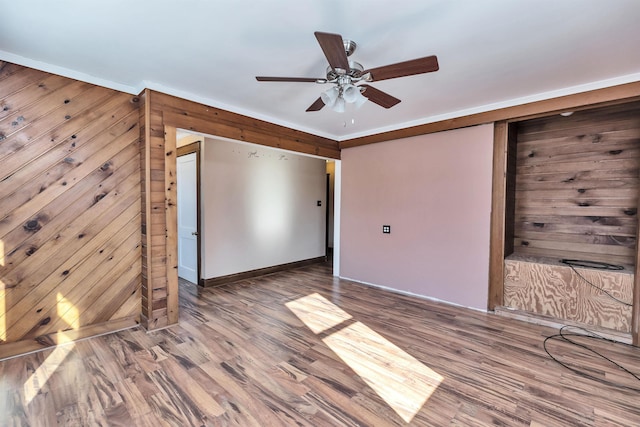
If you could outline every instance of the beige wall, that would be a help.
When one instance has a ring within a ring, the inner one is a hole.
[[[430,297],[474,308],[486,309],[488,290],[488,275],[493,126],[489,124],[342,150],[341,267],[340,273],[342,277]],[[382,224],[391,225],[391,234],[382,234]]]

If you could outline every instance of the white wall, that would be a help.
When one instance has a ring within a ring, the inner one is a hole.
[[[205,279],[217,277],[318,257],[325,255],[326,161],[260,146],[209,138],[205,138],[201,153],[202,162],[201,171],[202,245],[202,274]],[[317,206],[318,199],[323,206]]]

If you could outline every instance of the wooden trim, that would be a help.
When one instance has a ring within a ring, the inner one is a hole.
[[[195,153],[199,153],[200,151],[200,145],[201,141],[199,140],[194,142],[177,148],[177,157],[180,157],[188,154]]]
[[[501,121],[510,121],[527,119],[542,115],[546,115],[588,106],[593,107],[599,105],[615,104],[640,100],[640,81],[626,84],[543,100],[489,111],[396,130],[339,142],[340,149],[380,142],[405,138],[419,135]]]
[[[179,304],[178,289],[178,263],[177,236],[178,232],[177,219],[177,184],[176,180],[177,164],[177,137],[176,135],[177,131],[175,127],[164,125],[165,135],[164,141],[165,151],[165,182],[166,246],[167,302],[167,317],[168,325],[174,324],[178,322],[178,308]]]
[[[237,281],[243,280],[287,270],[303,267],[313,264],[322,263],[326,261],[326,257],[322,256],[323,257],[312,258],[304,260],[267,267],[249,271],[206,279],[201,279],[199,285],[205,287],[218,286]]]
[[[493,163],[492,186],[492,205],[490,219],[490,246],[488,310],[493,310],[497,307],[503,305],[504,266],[505,250],[505,213],[507,160],[508,138],[508,124],[503,121],[495,124],[494,129]]]
[[[179,128],[201,133],[278,148],[325,157],[339,159],[340,153],[337,141],[245,116],[174,97],[154,91],[154,108],[163,110],[165,124]]]
[[[637,242],[640,242],[640,225],[639,223],[636,240],[636,257],[634,275],[634,285],[632,298],[632,309],[631,332],[632,342],[634,346],[640,346],[640,244]],[[639,203],[639,210],[640,208],[640,201]]]
[[[205,118],[200,118],[188,116],[172,112],[165,112],[165,116],[166,123],[170,123],[174,126],[196,132],[225,138],[243,142],[248,142],[260,145],[330,158],[336,159],[340,159],[340,153],[337,142],[334,142],[335,146],[331,146],[325,142],[319,143],[313,143],[303,142],[299,140],[289,139],[281,136],[265,134],[254,130],[241,128],[242,124],[239,123],[234,126],[224,123],[215,122]]]
[[[187,145],[177,148],[177,157],[179,157],[194,153],[196,156],[196,196],[197,206],[196,204],[197,216],[196,220],[197,222],[197,234],[196,238],[197,242],[197,281],[199,284],[201,277],[201,238],[202,234],[201,225],[201,190],[200,145],[202,141],[197,141]]]
[[[31,340],[26,340],[10,343],[0,345],[0,361],[12,357],[43,350],[56,346],[85,338],[94,337],[101,335],[135,327],[138,326],[137,315],[136,315],[117,320],[112,320],[72,330],[55,332],[48,334],[39,336]]]
[[[141,171],[142,209],[141,222],[142,242],[141,246],[142,266],[142,285],[141,294],[142,296],[140,321],[143,327],[149,330],[149,315],[151,311],[152,302],[151,269],[151,262],[152,258],[151,247],[151,226],[150,222],[151,214],[151,169],[150,165],[151,161],[150,138],[150,102],[148,89],[145,89],[139,96],[143,103],[143,108],[140,109],[141,151]]]
[[[633,301],[632,314],[632,319],[631,332],[633,344],[635,346],[640,346],[640,281],[638,269],[638,262],[640,262],[640,256],[636,263],[636,271],[634,279]]]
[[[495,314],[499,316],[533,324],[544,326],[558,330],[563,326],[569,325],[584,328],[585,324],[565,319],[559,319],[552,317],[526,311],[503,307],[496,307]],[[592,325],[588,325],[589,330],[598,334],[606,338],[620,343],[631,344],[631,334],[606,328],[602,328]]]

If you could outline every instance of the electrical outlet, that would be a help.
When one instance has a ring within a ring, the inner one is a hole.
[[[382,232],[385,234],[390,234],[391,227],[389,226],[391,225],[383,225],[382,228]]]

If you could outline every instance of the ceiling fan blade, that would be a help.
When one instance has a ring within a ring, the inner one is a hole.
[[[330,65],[334,70],[337,68],[344,70],[349,70],[349,65],[342,37],[338,34],[319,32],[314,32],[315,35]]]
[[[320,81],[326,81],[326,79],[316,78],[294,77],[274,77],[256,76],[256,81],[267,82],[310,82],[314,83]]]
[[[306,109],[307,112],[318,111],[322,109],[325,105],[321,98],[318,98],[311,106]]]
[[[402,101],[392,96],[369,85],[364,84],[359,86],[366,88],[362,94],[371,101],[387,109],[392,107],[396,105]]]
[[[426,57],[407,61],[371,69],[363,71],[361,74],[371,73],[371,81],[377,81],[432,72],[437,71],[439,68],[437,57],[433,55]]]

